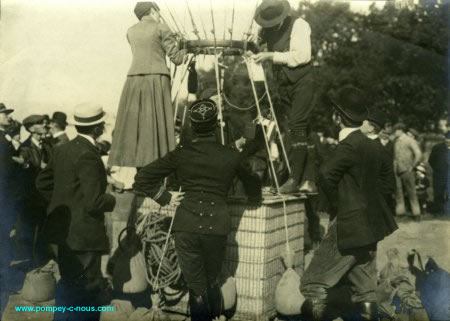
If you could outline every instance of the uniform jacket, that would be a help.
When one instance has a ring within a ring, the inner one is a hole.
[[[216,142],[214,137],[210,139],[201,139],[178,147],[167,155],[144,167],[136,174],[134,189],[144,193],[156,200],[159,204],[164,205],[170,202],[171,194],[160,188],[163,178],[173,173],[175,174],[183,192],[185,192],[184,198],[176,211],[173,230],[177,231],[194,232],[203,234],[224,235],[229,233],[231,226],[231,222],[226,201],[226,197],[234,177],[238,176],[243,182],[249,201],[259,201],[261,197],[261,184],[258,177],[254,175],[244,166],[240,153]]]
[[[150,17],[146,16],[139,22],[128,29],[127,38],[131,47],[133,57],[132,64],[128,73],[129,76],[133,75],[152,74],[162,74],[171,75],[166,64],[166,55],[170,58],[173,63],[177,65],[181,64],[187,51],[178,49],[177,43],[174,35],[166,24],[162,23],[158,23]]]
[[[51,202],[48,208],[48,219],[45,230],[51,241],[56,242],[65,242],[68,247],[73,250],[86,251],[107,250],[109,246],[104,223],[104,213],[112,211],[115,205],[115,198],[111,195],[105,193],[107,185],[105,168],[96,147],[85,138],[78,136],[75,139],[54,149],[54,154],[48,166],[39,175],[36,182],[37,189]]]
[[[376,243],[397,229],[395,221],[382,195],[380,183],[381,177],[384,170],[379,147],[376,143],[357,130],[348,135],[344,140],[340,142],[331,158],[323,164],[319,176],[319,181],[330,203],[330,214],[337,218],[337,227],[338,249],[343,250],[356,248]]]

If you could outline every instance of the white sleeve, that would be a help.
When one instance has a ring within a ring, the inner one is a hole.
[[[273,62],[276,64],[284,64],[290,67],[296,67],[303,64],[309,63],[311,59],[311,39],[310,41],[311,30],[309,25],[304,19],[298,18],[294,23],[290,38],[290,46],[289,51],[285,52],[274,52]]]

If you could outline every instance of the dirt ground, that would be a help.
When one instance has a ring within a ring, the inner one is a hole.
[[[450,219],[446,218],[438,219],[425,215],[421,222],[413,222],[407,217],[401,217],[397,219],[399,227],[397,231],[378,244],[378,269],[381,270],[388,260],[386,255],[386,251],[391,248],[397,248],[400,254],[400,258],[404,259],[405,265],[407,252],[414,248],[420,252],[425,263],[428,256],[432,257],[443,268],[450,272],[449,230],[450,232]],[[14,307],[26,305],[31,306],[32,304],[23,300],[20,291],[10,296],[8,306],[3,317],[3,321],[20,321],[24,320],[37,321],[48,321],[52,320],[52,312],[16,312]],[[52,306],[55,301],[51,301],[38,304],[40,306]],[[322,217],[321,223],[325,228],[328,223],[326,217]],[[305,258],[307,265],[310,260],[312,255],[310,252]]]

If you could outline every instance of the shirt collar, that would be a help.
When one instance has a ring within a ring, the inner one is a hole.
[[[86,139],[90,142],[92,143],[92,145],[96,146],[95,141],[91,136],[78,133],[78,136],[82,137]]]
[[[346,127],[348,128],[343,128],[339,133],[339,142],[343,141],[345,139],[352,133],[360,129],[358,128],[352,128]]]
[[[33,137],[31,137],[31,140],[33,144],[40,148],[41,148],[42,145],[40,141],[37,140]]]
[[[367,136],[369,137],[367,138],[373,139],[371,140],[375,140],[378,139],[378,135],[376,134],[371,134]]]
[[[64,134],[66,133],[64,131],[60,131],[60,132],[55,133],[52,135],[54,139],[55,138],[56,138],[63,135]]]

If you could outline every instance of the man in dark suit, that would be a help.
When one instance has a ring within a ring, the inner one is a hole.
[[[217,124],[217,106],[212,100],[206,99],[195,102],[190,109],[190,118],[194,136],[192,142],[179,146],[164,157],[142,168],[135,177],[134,189],[147,195],[162,205],[170,204],[179,205],[175,214],[173,229],[175,233],[175,245],[180,266],[189,289],[189,301],[192,321],[211,320],[221,315],[222,300],[217,278],[221,268],[225,253],[227,235],[230,231],[231,221],[227,208],[226,197],[235,176],[240,177],[249,196],[249,201],[259,202],[261,198],[261,185],[258,177],[247,170],[238,151],[219,144],[215,135]],[[159,187],[163,179],[171,174],[175,174],[183,192],[169,192]]]
[[[376,257],[377,243],[395,230],[397,226],[389,209],[382,195],[380,180],[383,165],[380,154],[375,142],[364,135],[359,129],[367,115],[363,92],[351,86],[346,86],[339,90],[336,97],[332,99],[336,112],[333,117],[341,129],[339,136],[339,144],[334,153],[323,165],[320,171],[319,181],[330,203],[330,223],[326,234],[301,280],[301,291],[306,300],[303,306],[303,313],[311,320],[326,320],[328,316],[326,312],[327,291],[346,276],[351,285],[353,308],[349,320],[377,320],[377,298],[375,293],[377,282]]]
[[[393,165],[394,161],[393,156],[393,144],[384,146],[379,135],[379,134],[384,127],[386,120],[385,114],[382,111],[370,108],[367,119],[363,121],[363,125],[361,127],[361,132],[374,141],[382,156],[381,158],[383,163],[383,170],[380,180],[382,194],[388,206],[392,213],[395,213],[395,202],[394,198],[395,192],[395,177]]]
[[[67,117],[65,113],[57,111],[58,112],[54,112],[50,121],[50,131],[52,135],[52,145],[54,146],[58,146],[68,142],[70,140],[65,132],[65,129],[67,125]]]
[[[13,160],[15,153],[14,147],[6,137],[7,133],[7,129],[10,124],[10,114],[15,110],[7,108],[3,103],[0,103],[0,195],[1,213],[0,236],[0,292],[0,320],[8,301],[9,277],[9,265],[12,259],[13,249],[10,236],[16,221],[18,210],[18,205],[20,204],[21,186],[22,182],[18,178],[18,166]]]
[[[24,168],[24,182],[25,208],[20,215],[17,228],[18,254],[18,259],[28,260],[30,269],[41,263],[40,261],[45,259],[46,254],[38,241],[38,236],[45,220],[47,203],[37,190],[34,183],[39,173],[46,167],[50,157],[52,146],[48,144],[44,138],[47,132],[45,125],[45,116],[34,114],[25,118],[22,123],[25,128],[30,134],[20,147],[20,157],[18,158]]]
[[[106,116],[101,106],[89,104],[83,104],[76,107],[73,122],[79,135],[73,140],[54,149],[54,154],[49,164],[38,176],[36,183],[37,188],[49,201],[47,224],[44,229],[49,242],[58,244],[58,260],[61,277],[57,289],[55,305],[60,306],[98,306],[106,303],[101,300],[106,299],[105,292],[107,287],[101,272],[101,256],[108,252],[109,246],[104,221],[104,214],[113,210],[115,203],[115,198],[111,195],[106,193],[107,181],[105,168],[95,145],[95,140],[104,133],[104,121]],[[65,313],[56,313],[54,320],[99,320],[99,312],[95,311],[87,312],[71,312],[66,310]]]

